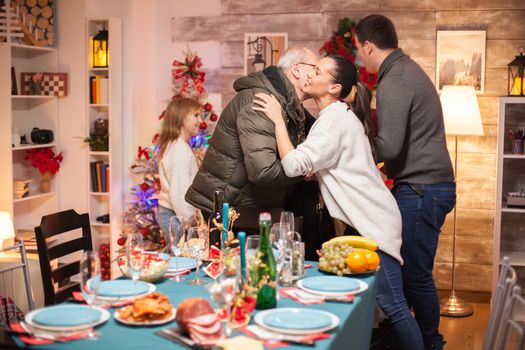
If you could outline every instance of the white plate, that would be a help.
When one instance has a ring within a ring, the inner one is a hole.
[[[25,322],[34,328],[43,330],[54,331],[71,331],[84,330],[101,324],[107,321],[110,316],[109,312],[105,309],[95,306],[92,307],[100,312],[101,312],[101,318],[97,321],[93,323],[73,326],[48,326],[39,324],[33,321],[34,315],[45,308],[34,310],[32,311],[25,316]],[[89,305],[84,307],[89,308]]]
[[[171,260],[175,260],[175,257],[172,257],[169,262],[169,267],[168,265],[167,271],[168,273],[173,272],[177,272],[184,271],[189,269],[191,270],[196,269],[197,265],[194,258],[180,257],[179,257],[181,264],[176,268],[178,269],[172,268],[171,267]],[[198,266],[202,265],[202,261],[200,259],[198,262]]]
[[[334,297],[351,295],[355,295],[363,292],[367,290],[369,286],[368,285],[367,283],[361,280],[357,280],[359,283],[359,288],[355,290],[348,292],[328,292],[315,290],[304,287],[302,283],[302,279],[297,282],[297,287],[307,292],[312,294],[330,297]]]
[[[155,291],[156,290],[156,286],[154,284],[145,282],[143,283],[147,283],[149,288],[148,291],[144,293],[131,296],[121,297],[99,296],[98,295],[95,301],[95,304],[97,304],[97,301],[102,302],[99,304],[103,305],[107,305],[107,302],[117,302],[131,300],[147,295]]]
[[[262,311],[257,313],[254,318],[255,323],[262,327],[271,331],[277,332],[282,334],[299,335],[308,335],[321,333],[335,328],[339,325],[339,318],[335,315],[329,312],[324,311],[320,310],[315,310],[331,318],[332,321],[330,325],[325,327],[320,328],[308,329],[286,329],[274,327],[265,324],[264,319],[266,315],[276,312],[300,312],[309,309],[295,308],[277,308],[279,309],[274,309]]]
[[[174,320],[176,315],[176,309],[174,308],[173,307],[171,316],[165,319],[159,320],[150,321],[138,322],[131,321],[123,319],[120,317],[119,310],[114,311],[114,318],[118,321],[124,324],[132,326],[153,326],[165,324],[170,322]]]

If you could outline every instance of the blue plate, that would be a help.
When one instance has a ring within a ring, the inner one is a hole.
[[[314,277],[306,278],[302,280],[302,286],[308,289],[316,291],[329,292],[350,292],[359,289],[360,286],[358,280],[353,279],[348,277],[330,276],[318,276]]]
[[[90,308],[82,305],[60,305],[56,306],[47,307],[35,313],[32,318],[35,323],[46,326],[61,327],[78,326],[93,323],[101,319],[102,314],[99,310]]]
[[[112,280],[110,281],[103,281],[100,286],[99,292],[99,296],[106,297],[126,297],[144,294],[148,292],[151,286],[147,283],[142,281],[122,280]]]
[[[278,309],[265,315],[262,320],[264,324],[270,327],[289,330],[306,330],[319,329],[330,326],[332,323],[332,318],[325,313],[324,312],[312,309],[298,309],[278,310]]]
[[[177,270],[183,270],[196,268],[196,262],[194,258],[183,257],[179,257],[178,259],[178,263]],[[175,270],[176,268],[175,261],[176,257],[171,257],[170,261],[169,262],[168,270]]]

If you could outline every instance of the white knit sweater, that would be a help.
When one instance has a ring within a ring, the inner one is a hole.
[[[169,143],[160,162],[159,169],[161,188],[159,201],[159,205],[174,211],[177,216],[192,217],[195,211],[194,207],[185,201],[184,197],[194,178],[198,169],[196,159],[188,143],[179,138]]]
[[[401,243],[401,217],[396,201],[385,185],[372,157],[370,145],[362,124],[344,102],[334,102],[322,110],[319,117],[313,125],[306,140],[295,149],[287,154],[281,162],[287,176],[292,177],[316,173],[323,197],[331,216],[341,220],[357,229],[360,234],[376,241],[381,250],[403,263],[400,253]]]

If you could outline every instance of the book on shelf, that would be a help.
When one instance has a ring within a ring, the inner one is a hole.
[[[90,82],[90,104],[109,104],[109,81],[107,77],[100,76],[96,75],[98,76],[93,76],[89,78]]]
[[[109,182],[109,166],[106,162],[100,161],[95,161],[90,163],[90,173],[92,188],[92,192],[108,192]]]

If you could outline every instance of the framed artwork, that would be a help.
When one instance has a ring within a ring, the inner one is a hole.
[[[271,65],[275,65],[287,48],[288,41],[288,37],[287,33],[244,33],[244,74],[246,75],[263,69]]]
[[[68,84],[67,73],[58,73],[24,72],[21,75],[21,95],[41,95],[62,97],[67,96]]]
[[[486,31],[482,30],[437,30],[436,67],[436,85],[439,91],[445,85],[464,85],[473,86],[478,94],[484,93],[485,73],[486,39]]]

